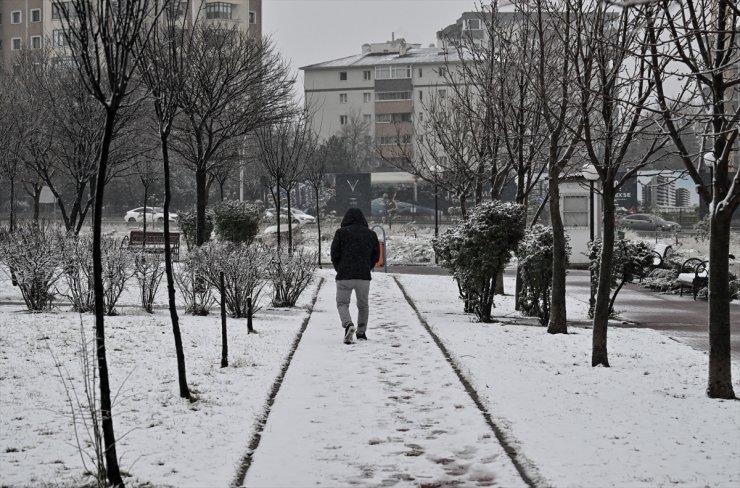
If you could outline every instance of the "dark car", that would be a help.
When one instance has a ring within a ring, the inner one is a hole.
[[[650,214],[630,214],[632,215],[627,215],[620,219],[620,224],[627,228],[640,231],[680,231],[681,227],[678,223],[665,220],[659,216]]]

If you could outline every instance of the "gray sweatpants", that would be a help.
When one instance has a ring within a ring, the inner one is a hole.
[[[369,305],[368,300],[370,284],[369,280],[352,279],[350,280],[336,280],[336,301],[342,327],[344,327],[352,320],[349,309],[352,292],[354,289],[357,303],[358,317],[356,324],[358,333],[362,333],[366,332],[369,313]]]

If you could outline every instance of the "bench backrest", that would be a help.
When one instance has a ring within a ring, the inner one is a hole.
[[[146,236],[146,244],[164,244],[164,232],[151,232],[147,231]],[[144,231],[132,230],[129,237],[129,246],[141,245],[144,240]],[[170,244],[179,246],[180,237],[180,233],[176,232],[172,232],[170,235]]]

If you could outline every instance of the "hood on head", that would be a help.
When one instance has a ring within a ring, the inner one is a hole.
[[[353,207],[354,208],[349,208],[345,214],[341,223],[341,227],[344,227],[354,225],[361,225],[368,228],[368,224],[361,210]]]

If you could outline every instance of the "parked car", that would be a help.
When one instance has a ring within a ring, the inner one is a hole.
[[[298,209],[291,208],[291,223],[296,223],[302,225],[316,223],[316,218]],[[274,208],[265,211],[265,219],[269,222],[276,222],[275,212]],[[287,208],[282,208],[280,213],[281,215],[281,221],[287,221],[287,215],[288,213]]]
[[[128,211],[124,217],[124,221],[131,222],[144,222],[145,209],[146,211],[146,218],[147,222],[164,222],[164,209],[160,207],[140,207]],[[169,220],[173,222],[177,221],[178,215],[171,211],[169,215]]]
[[[659,216],[650,214],[631,214],[623,217],[619,220],[620,224],[627,228],[640,231],[680,231],[681,227],[678,223],[665,220]]]

